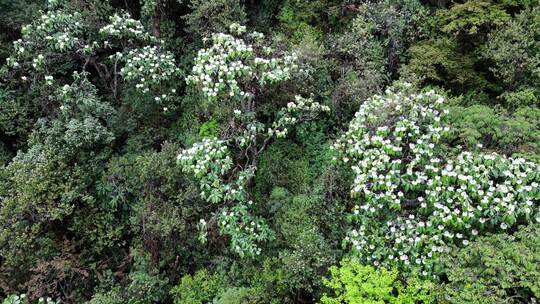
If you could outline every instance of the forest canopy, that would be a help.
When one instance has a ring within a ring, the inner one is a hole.
[[[225,304],[502,303],[515,304],[540,302],[540,23],[540,2],[535,0],[0,0],[0,303],[5,304],[153,304]]]

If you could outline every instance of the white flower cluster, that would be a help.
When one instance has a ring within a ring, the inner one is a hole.
[[[175,79],[179,72],[173,55],[169,52],[160,51],[156,46],[147,46],[142,48],[131,50],[128,54],[124,56],[119,53],[116,55],[125,61],[125,66],[121,69],[121,73],[126,81],[136,83],[135,88],[142,93],[146,93],[152,90],[160,90],[163,84],[171,81]],[[168,99],[170,96],[167,93],[163,96],[158,96],[159,101],[162,99]]]
[[[26,295],[27,294],[21,294],[19,295],[11,295],[4,299],[3,302],[3,303],[8,304],[26,304],[28,303],[28,299]]]
[[[236,141],[240,147],[246,147],[252,143],[256,143],[257,138],[262,134],[264,134],[268,137],[284,138],[292,127],[301,122],[315,117],[322,112],[329,112],[330,108],[327,106],[314,101],[310,98],[305,98],[301,96],[297,95],[294,102],[288,103],[286,108],[280,110],[277,115],[277,120],[272,123],[271,127],[265,127],[265,125],[256,121],[249,121],[246,126],[242,134],[237,137]],[[235,116],[241,118],[243,113],[239,110],[235,110]]]
[[[322,112],[329,112],[330,108],[327,106],[314,101],[310,98],[305,98],[296,94],[294,102],[288,102],[286,109],[282,109],[278,114],[278,119],[273,123],[271,128],[268,128],[267,133],[270,136],[275,136],[279,138],[283,138],[287,135],[290,128],[299,122],[310,118],[317,115]]]
[[[13,42],[15,52],[7,61],[8,66],[18,68],[24,65],[24,62],[31,61],[31,66],[38,71],[43,71],[46,64],[46,59],[44,54],[51,51],[59,53],[70,51],[80,46],[83,42],[77,37],[83,32],[82,16],[79,12],[71,13],[65,12],[61,10],[53,10],[46,12],[42,12],[42,16],[30,24],[22,27],[22,38]]]
[[[21,294],[19,295],[11,295],[5,298],[2,303],[5,304],[28,304],[31,302],[30,301],[26,294]],[[45,298],[41,297],[38,300],[37,304],[54,304],[59,303],[49,297]]]
[[[46,85],[51,86],[53,85],[53,80],[54,80],[53,76],[49,75],[45,75],[47,76],[44,76],[45,82],[46,80]]]
[[[229,31],[233,34],[237,35],[241,35],[245,33],[246,33],[247,28],[245,27],[247,26],[243,26],[237,23],[232,23],[229,27]]]
[[[248,146],[252,143],[256,143],[257,139],[258,138],[260,134],[264,133],[265,128],[264,124],[261,123],[257,121],[250,121],[245,127],[242,134],[241,135],[236,137],[236,141],[239,146],[243,148],[249,147]],[[241,113],[238,109],[237,111]]]
[[[136,39],[144,41],[152,40],[153,36],[148,33],[140,21],[132,18],[130,14],[126,12],[122,14],[115,14],[112,16],[110,16],[110,24],[107,25],[100,29],[100,33],[106,36],[110,36],[119,39]]]
[[[389,91],[386,96],[374,96],[362,105],[349,126],[349,130],[334,144],[334,148],[342,151],[342,161],[346,163],[352,158],[356,161],[350,166],[356,175],[351,193],[356,196],[362,196],[369,200],[377,200],[377,208],[389,207],[399,209],[401,202],[404,198],[400,189],[400,185],[393,182],[402,175],[401,169],[406,170],[407,178],[412,187],[419,187],[428,180],[424,170],[423,163],[431,161],[436,146],[444,132],[449,132],[448,127],[442,127],[440,107],[444,99],[432,91],[425,93],[408,95]]]
[[[46,298],[40,297],[38,300],[38,304],[55,304],[58,303],[51,298],[49,297]]]
[[[296,58],[295,54],[280,57],[264,58],[258,42],[264,35],[257,33],[246,35],[246,39],[234,37],[245,33],[245,27],[237,24],[232,24],[229,29],[234,35],[221,33],[213,34],[210,39],[212,44],[209,48],[199,50],[192,72],[186,79],[187,83],[201,87],[202,92],[209,101],[214,101],[221,97],[236,100],[244,100],[253,98],[252,93],[242,88],[244,82],[257,81],[259,85],[286,80],[290,77],[292,71],[297,67],[295,63]],[[267,50],[267,57],[273,52]],[[252,39],[255,43],[251,43],[247,40]]]
[[[240,175],[237,182],[231,185],[223,183],[221,177],[230,171],[233,167],[233,162],[228,150],[226,141],[214,139],[205,139],[198,143],[194,144],[191,148],[184,150],[178,155],[177,159],[185,172],[193,174],[200,182],[201,197],[207,201],[216,204],[223,201],[243,201],[245,197],[244,183],[248,180],[248,176],[244,174]]]
[[[337,141],[334,148],[339,150],[342,162],[349,163],[356,176],[351,193],[360,203],[353,210],[352,218],[359,227],[349,232],[347,240],[362,259],[375,265],[396,266],[426,275],[432,275],[441,271],[437,258],[451,246],[465,246],[478,235],[488,232],[508,229],[518,224],[534,220],[540,222],[540,166],[521,159],[508,159],[496,154],[475,154],[463,152],[454,159],[443,160],[437,148],[439,140],[449,130],[442,123],[444,116],[441,108],[444,98],[432,92],[416,94],[388,92],[387,96],[376,96],[366,101],[350,125],[349,131]]]
[[[222,175],[232,168],[233,163],[231,158],[225,141],[214,138],[210,139],[206,138],[195,144],[190,148],[182,151],[178,156],[180,163],[184,168],[184,170],[195,175],[198,178],[202,178],[210,172],[214,172],[218,176]]]
[[[25,49],[39,49],[41,44],[45,43],[49,49],[61,52],[73,49],[79,42],[78,34],[81,34],[83,28],[82,23],[82,16],[79,12],[71,13],[53,10],[42,14],[39,19],[31,24],[22,27],[22,39],[15,41],[14,45],[19,54],[24,53]]]

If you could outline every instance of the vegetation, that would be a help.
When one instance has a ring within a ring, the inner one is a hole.
[[[124,1],[78,0],[0,0],[0,303],[177,304],[408,303],[536,303],[540,301],[540,5],[537,0],[213,0],[128,0]]]

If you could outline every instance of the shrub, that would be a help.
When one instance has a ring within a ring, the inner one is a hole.
[[[371,20],[366,17],[361,15],[352,20],[351,24],[345,33],[333,37],[329,42],[330,57],[340,66],[339,72],[341,76],[333,93],[333,101],[335,105],[335,110],[339,112],[344,111],[340,108],[353,108],[356,110],[360,102],[373,94],[381,91],[384,84],[388,79],[388,75],[385,70],[388,62],[384,52],[384,42],[377,38],[377,25]]]
[[[278,254],[283,275],[283,282],[289,289],[289,294],[314,293],[321,288],[319,277],[325,274],[327,268],[338,261],[340,253],[337,249],[338,245],[325,235],[324,230],[327,226],[324,219],[332,217],[338,218],[339,214],[333,213],[331,209],[327,209],[321,196],[313,195],[298,195],[289,200],[284,202],[275,216],[275,230],[279,234],[279,238],[284,244]]]
[[[507,23],[501,29],[490,33],[483,53],[486,58],[495,64],[489,69],[500,79],[507,89],[513,91],[524,85],[532,85],[540,80],[540,73],[538,70],[538,62],[540,59],[540,42],[537,40],[540,35],[540,8],[536,7],[523,11]]]
[[[411,46],[408,51],[410,59],[407,64],[402,67],[400,71],[401,75],[407,77],[414,75],[421,77],[423,82],[432,84],[441,85],[460,93],[478,89],[485,89],[487,82],[483,75],[475,69],[476,59],[473,55],[461,52],[458,43],[455,39],[446,37],[433,37],[429,39],[421,41]]]
[[[209,37],[212,33],[221,32],[225,32],[232,23],[245,24],[247,17],[242,2],[238,0],[217,0],[213,1],[199,0],[190,0],[189,6],[192,11],[184,17],[187,25],[187,31],[200,37]]]
[[[323,33],[317,26],[324,18],[326,13],[333,13],[328,9],[332,1],[324,0],[315,0],[311,1],[305,0],[286,0],[283,5],[277,17],[284,32],[288,34],[292,34],[293,41],[302,41],[303,38],[308,37],[315,37],[315,39],[320,39]]]
[[[398,272],[395,270],[388,270],[384,268],[375,268],[371,266],[365,266],[353,260],[342,260],[340,267],[334,266],[330,268],[331,279],[323,279],[324,285],[332,290],[331,294],[325,294],[321,299],[321,303],[326,304],[339,304],[390,303],[400,304],[435,303],[435,294],[434,284],[428,281],[424,281],[417,279],[412,279],[404,285],[398,278]]]
[[[274,187],[287,187],[290,192],[299,193],[307,186],[309,169],[307,161],[302,157],[304,153],[301,147],[290,141],[284,140],[279,140],[270,145],[266,151],[260,157],[258,169],[254,178],[255,184],[255,189],[258,194],[266,196],[270,194]]]
[[[532,225],[528,227],[523,227],[514,234],[502,234],[490,235],[480,238],[467,247],[455,251],[443,260],[448,269],[446,273],[449,282],[443,285],[441,289],[443,292],[441,301],[446,301],[450,303],[469,303],[473,304],[488,303],[534,303],[540,299],[540,283],[538,279],[540,275],[540,230],[538,225]]]
[[[223,288],[220,278],[211,274],[205,269],[197,271],[194,275],[187,275],[183,276],[179,284],[175,287],[171,289],[171,294],[173,297],[175,304],[202,304],[210,302],[218,293]]]
[[[220,294],[219,297],[215,299],[212,303],[215,304],[251,304],[260,303],[255,300],[249,299],[253,297],[253,290],[249,288],[241,288],[235,287],[233,288],[229,288]]]
[[[127,288],[127,296],[129,304],[137,304],[158,303],[164,301],[167,295],[167,291],[166,286],[168,282],[168,279],[163,277],[158,270],[152,267],[149,255],[136,253],[134,257],[135,264],[129,276],[130,283]]]
[[[449,122],[452,126],[451,139],[453,143],[463,145],[472,150],[476,149],[476,145],[480,145],[487,149],[495,151],[509,156],[516,155],[523,155],[533,160],[537,160],[540,153],[540,110],[537,108],[525,107],[517,109],[514,113],[508,113],[503,110],[497,110],[487,106],[481,105],[475,105],[468,107],[450,107]]]

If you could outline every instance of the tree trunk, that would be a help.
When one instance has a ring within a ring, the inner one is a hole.
[[[161,29],[162,8],[162,5],[161,0],[156,0],[155,10],[152,19],[152,31],[154,36],[158,39],[160,39]]]

